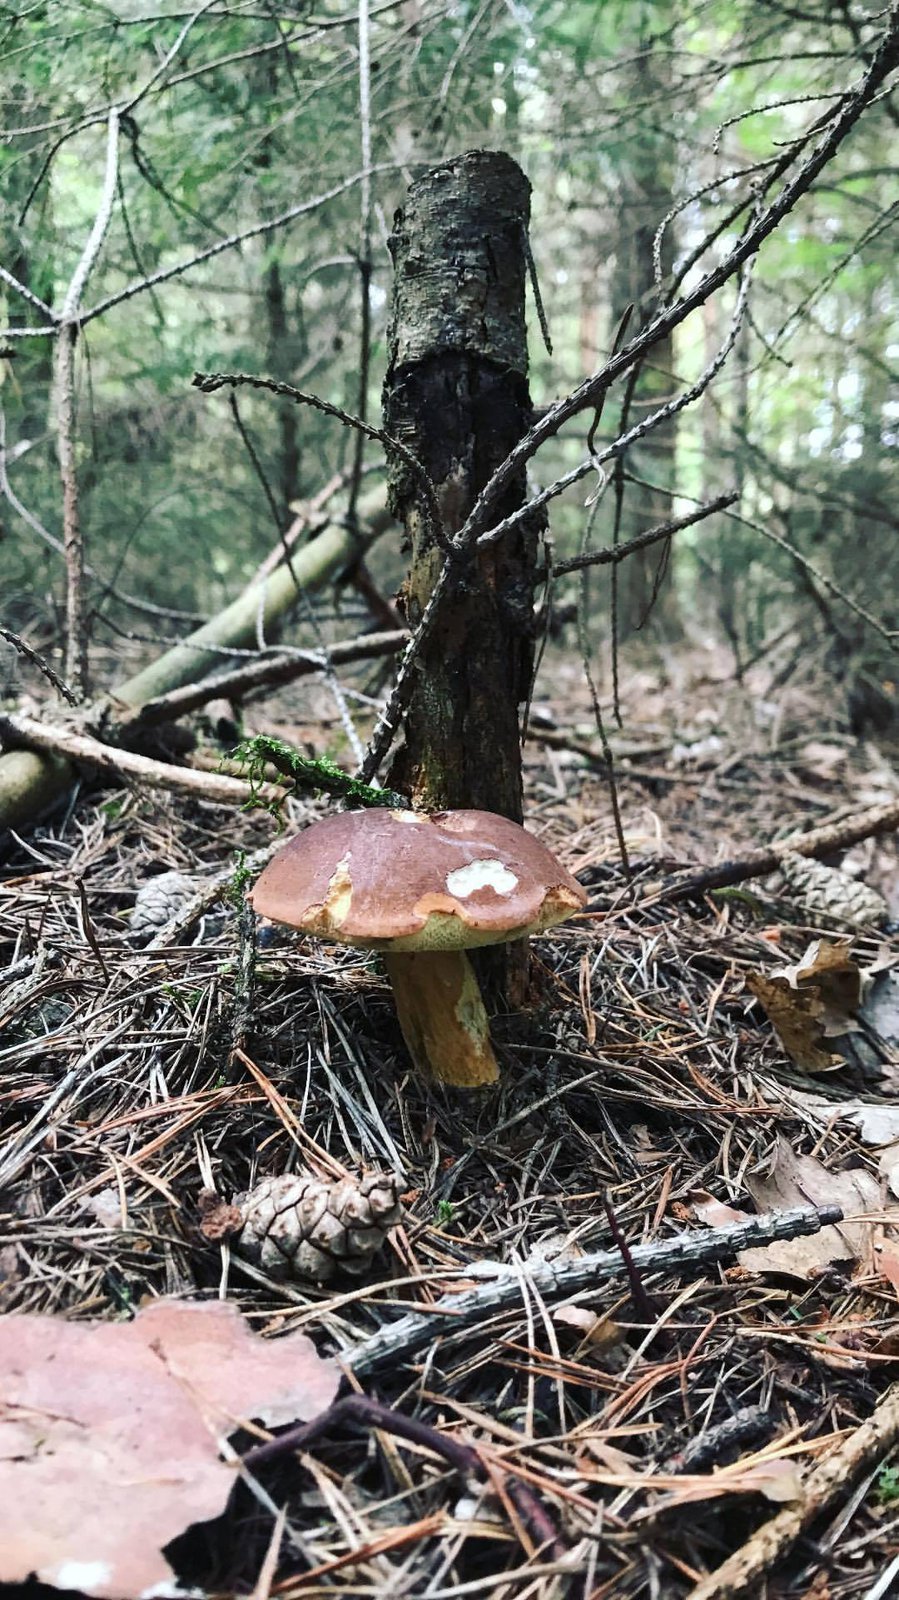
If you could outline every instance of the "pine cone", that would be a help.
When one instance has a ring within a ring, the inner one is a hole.
[[[839,871],[793,852],[785,852],[780,859],[780,871],[798,906],[812,922],[837,923],[862,929],[880,925],[888,919],[888,906],[877,891]]]
[[[240,1248],[274,1277],[292,1276],[322,1283],[329,1280],[339,1268],[354,1276],[364,1275],[391,1228],[399,1224],[402,1214],[395,1177],[373,1172],[360,1179],[324,1180],[306,1173],[267,1178],[238,1200],[242,1222]]]

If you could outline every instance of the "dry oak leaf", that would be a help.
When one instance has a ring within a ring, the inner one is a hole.
[[[899,1209],[884,1202],[879,1181],[863,1167],[833,1173],[813,1156],[796,1154],[785,1138],[777,1142],[774,1164],[768,1174],[748,1177],[745,1183],[759,1211],[777,1210],[798,1205],[840,1205],[847,1220],[821,1229],[816,1235],[739,1251],[737,1260],[749,1271],[782,1273],[805,1281],[838,1260],[871,1259],[875,1229],[890,1212],[899,1226]]]
[[[854,1016],[862,1000],[862,972],[850,956],[848,942],[835,943],[823,939],[812,942],[799,962],[766,973],[754,972],[747,974],[746,985],[760,1002],[773,1025],[786,1052],[797,1066],[809,1072],[825,1072],[844,1065],[842,1058],[824,1047],[825,1040],[851,1031],[857,1027]]]
[[[244,1421],[255,1418],[270,1426],[311,1418],[334,1400],[340,1375],[301,1332],[265,1342],[250,1331],[235,1306],[161,1299],[146,1307],[130,1323],[76,1323],[45,1315],[0,1315],[0,1582],[22,1582],[32,1576],[47,1584],[113,1600],[182,1594],[162,1548],[192,1524],[213,1519],[225,1508],[235,1470],[220,1457],[220,1443]]]

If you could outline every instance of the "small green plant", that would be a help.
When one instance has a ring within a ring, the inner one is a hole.
[[[899,1465],[884,1465],[879,1472],[874,1487],[875,1498],[882,1505],[894,1505],[899,1499]]]
[[[443,1226],[448,1226],[453,1222],[454,1216],[454,1208],[452,1204],[445,1200],[440,1200],[437,1205],[437,1220]]]

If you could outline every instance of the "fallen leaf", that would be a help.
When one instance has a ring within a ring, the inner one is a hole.
[[[191,1524],[220,1515],[234,1481],[234,1469],[220,1457],[220,1443],[244,1422],[255,1418],[271,1426],[311,1417],[332,1403],[340,1380],[334,1365],[319,1358],[310,1340],[300,1332],[267,1342],[252,1334],[234,1305],[158,1300],[141,1310],[131,1323],[78,1323],[41,1315],[0,1316],[0,1369],[5,1377],[0,1410],[0,1582],[22,1582],[32,1575],[44,1583],[114,1600],[180,1593],[163,1548]]]
[[[748,973],[746,980],[747,986],[760,1002],[786,1053],[796,1065],[808,1072],[819,1073],[834,1070],[844,1064],[841,1057],[822,1048],[821,1043],[824,1037],[823,1008],[817,995],[792,990],[783,979],[772,978],[760,973]]]
[[[848,941],[833,942],[822,938],[811,943],[798,962],[775,970],[772,977],[783,977],[793,989],[809,988],[817,991],[824,1005],[831,1031],[836,1034],[847,1031],[845,1024],[861,1002],[862,986],[862,972],[849,953],[851,947]]]
[[[749,1219],[749,1213],[730,1206],[703,1192],[697,1192],[692,1203],[693,1214],[697,1220],[710,1227],[720,1227],[733,1222],[741,1222]]]
[[[570,1305],[562,1305],[553,1312],[552,1320],[558,1325],[572,1328],[579,1332],[586,1343],[596,1349],[609,1350],[621,1342],[623,1336],[621,1328],[612,1318],[601,1316],[585,1307]]]
[[[862,1001],[862,972],[850,955],[848,942],[835,943],[822,939],[813,942],[798,962],[767,972],[749,972],[746,979],[747,986],[762,1005],[790,1058],[805,1071],[822,1073],[843,1065],[842,1058],[824,1047],[824,1040],[851,1032],[859,1027],[854,1015]]]
[[[894,1244],[884,1243],[875,1249],[875,1258],[876,1264],[881,1274],[891,1285],[899,1297],[899,1248]]]
[[[745,1490],[755,1489],[773,1504],[784,1504],[802,1498],[802,1479],[798,1464],[794,1459],[774,1458],[739,1471],[741,1487]]]
[[[871,1256],[873,1227],[883,1219],[884,1211],[892,1209],[899,1225],[899,1208],[884,1207],[880,1183],[863,1167],[834,1173],[812,1156],[796,1154],[785,1139],[778,1140],[773,1168],[768,1175],[748,1177],[745,1183],[759,1211],[776,1210],[802,1205],[840,1205],[849,1220],[826,1227],[814,1235],[743,1250],[737,1258],[742,1266],[755,1272],[775,1272],[806,1280],[838,1260],[865,1259]],[[870,1221],[864,1220],[865,1214],[872,1214]]]

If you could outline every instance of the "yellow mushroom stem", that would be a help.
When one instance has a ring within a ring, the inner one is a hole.
[[[404,1039],[414,1063],[424,1073],[452,1086],[472,1088],[496,1082],[499,1074],[489,1035],[489,1024],[475,973],[464,950],[388,953],[385,962]]]

